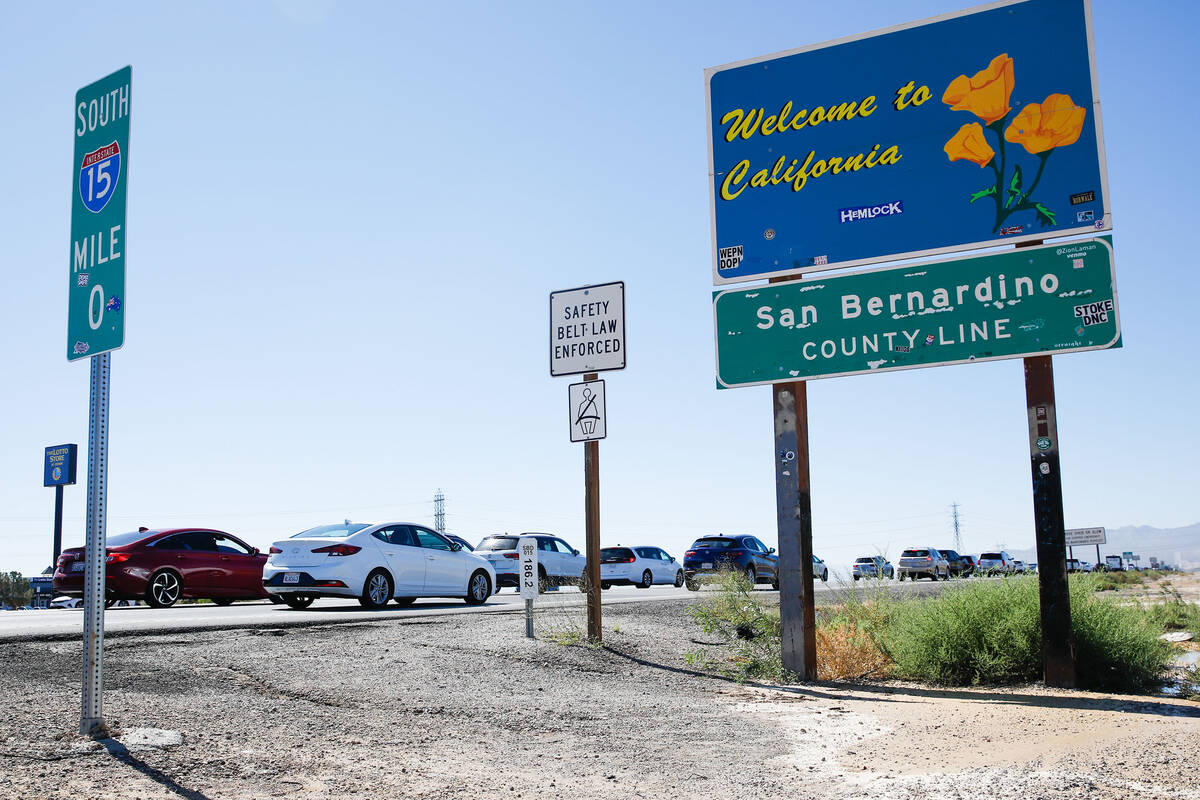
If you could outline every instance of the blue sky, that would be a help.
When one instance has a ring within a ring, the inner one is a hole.
[[[128,232],[127,346],[113,355],[109,530],[193,524],[220,527],[260,545],[328,520],[431,520],[434,490],[446,490],[448,528],[473,540],[496,531],[551,530],[583,546],[583,450],[567,441],[567,380],[548,377],[547,293],[609,279],[627,281],[629,368],[607,375],[608,437],[601,446],[603,542],[657,542],[677,556],[697,534],[740,530],[776,542],[770,389],[714,390],[703,68],[961,9],[946,0],[853,3],[362,4],[252,3],[20,5],[9,8],[0,35],[0,142],[8,155],[0,203],[4,235],[6,364],[0,397],[0,568],[37,572],[50,560],[53,492],[40,486],[43,447],[87,440],[88,367],[64,360],[72,101],[76,89],[126,64],[134,65]],[[1200,288],[1190,242],[1199,174],[1189,147],[1200,118],[1189,78],[1198,13],[1191,4],[1094,2],[1093,9],[1125,348],[1055,358],[1067,525],[1188,525],[1200,519],[1196,497],[1196,301]],[[809,386],[815,550],[836,567],[859,555],[951,540],[950,502],[960,502],[965,550],[1033,546],[1032,505],[1020,360],[814,382]],[[84,469],[67,493],[65,545],[83,543]]]

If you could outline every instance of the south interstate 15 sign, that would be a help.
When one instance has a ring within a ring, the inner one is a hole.
[[[917,264],[720,291],[714,297],[717,380],[722,388],[1121,347],[1112,248],[1105,238],[1013,250],[934,263]]]
[[[1038,240],[1111,228],[1088,0],[1012,0],[832,42],[706,70],[713,279],[717,284]]]
[[[124,342],[126,303],[125,289],[126,203],[129,167],[129,145],[131,98],[131,67],[126,67],[77,91],[73,112],[73,137],[71,239],[69,279],[67,357],[70,362],[120,348]]]

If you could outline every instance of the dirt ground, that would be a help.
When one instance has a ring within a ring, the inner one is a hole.
[[[898,684],[775,686],[739,683],[693,671],[684,659],[688,651],[713,648],[686,615],[687,600],[609,606],[605,611],[606,649],[569,645],[582,623],[578,610],[548,608],[537,620],[539,640],[526,640],[519,612],[403,620],[382,614],[377,622],[325,627],[120,637],[107,642],[105,712],[115,737],[98,742],[78,737],[80,646],[65,642],[4,643],[0,652],[0,796],[8,798],[189,798],[340,798],[370,795],[405,798],[635,798],[685,795],[706,798],[1200,798],[1195,766],[1200,747],[1200,704],[1174,698],[1053,691],[1035,686],[998,690],[952,690]]]

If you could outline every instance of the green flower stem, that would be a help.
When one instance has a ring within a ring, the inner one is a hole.
[[[1027,199],[1032,195],[1036,188],[1044,171],[1045,166],[1054,148],[1039,154],[1039,166],[1034,178],[1028,190],[1022,194],[1013,210],[1015,211],[1017,207],[1025,205]]]
[[[996,222],[992,233],[998,231],[1007,215],[1003,213],[1003,180],[1006,173],[1006,150],[1003,129],[1008,117],[1007,113],[1003,118],[985,126],[996,133],[998,141],[998,151],[1000,159],[997,175],[996,192],[996,201],[997,205]]]

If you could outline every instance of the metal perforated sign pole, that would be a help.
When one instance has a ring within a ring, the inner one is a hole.
[[[84,592],[84,644],[83,657],[81,735],[91,735],[103,731],[102,680],[106,539],[106,498],[111,354],[107,352],[90,358],[91,368],[88,457],[86,538],[85,547],[86,558]]]
[[[806,681],[816,680],[815,614],[813,588],[812,533],[806,382],[793,382],[772,385],[778,530],[782,660],[784,668]]]

